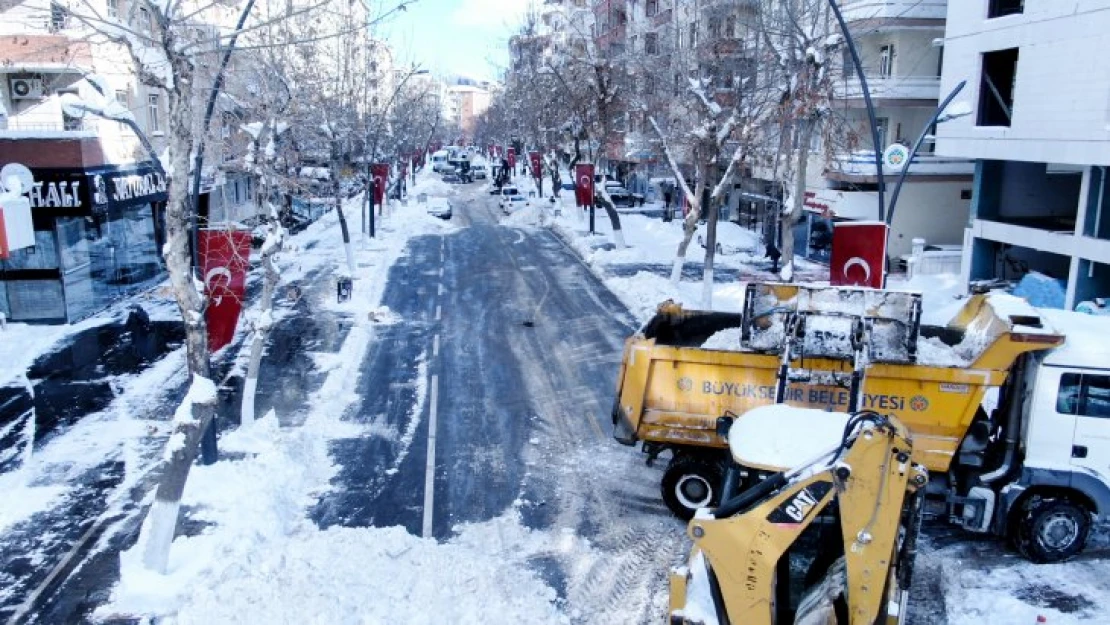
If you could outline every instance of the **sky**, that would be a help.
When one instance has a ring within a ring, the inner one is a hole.
[[[395,61],[399,64],[416,62],[439,74],[457,74],[480,79],[497,79],[507,63],[508,53],[507,43],[510,35],[521,22],[530,0],[418,0],[415,4],[392,20],[382,29],[385,36],[393,45]]]

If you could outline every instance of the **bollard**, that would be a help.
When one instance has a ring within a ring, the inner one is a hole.
[[[353,280],[348,276],[339,276],[337,279],[337,300],[341,303],[351,299],[353,290]]]

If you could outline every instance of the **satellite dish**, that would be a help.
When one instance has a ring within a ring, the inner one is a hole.
[[[30,191],[34,185],[34,178],[31,170],[22,164],[14,163],[10,163],[0,168],[0,186],[9,193],[17,195],[22,195]]]

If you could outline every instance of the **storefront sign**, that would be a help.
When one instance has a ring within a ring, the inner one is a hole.
[[[880,222],[841,222],[834,225],[830,266],[830,284],[834,286],[861,286],[881,289],[884,283],[888,225]]]
[[[206,314],[209,350],[213,352],[230,343],[233,338],[245,294],[246,275],[249,264],[251,237],[248,230],[200,230],[198,239],[207,303]]]
[[[165,175],[150,165],[124,169],[72,170],[40,168],[32,169],[33,183],[27,195],[33,209],[52,209],[62,214],[88,214],[94,211],[164,201],[168,198]]]
[[[385,195],[385,191],[389,178],[389,163],[375,163],[371,165],[371,174],[375,184],[374,193],[374,203],[378,205],[383,205]]]
[[[593,204],[594,186],[594,165],[590,163],[580,163],[575,165],[575,184],[576,204],[579,206],[589,206]]]

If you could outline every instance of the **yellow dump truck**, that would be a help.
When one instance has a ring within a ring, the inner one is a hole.
[[[916,457],[930,472],[927,515],[945,517],[970,530],[1010,536],[1021,552],[1036,562],[1069,558],[1083,547],[1092,520],[1105,520],[1110,513],[1110,401],[1110,320],[1032,308],[1016,297],[996,294],[972,296],[946,327],[921,325],[921,295],[896,291],[772,284],[749,284],[742,313],[693,311],[668,303],[625,346],[613,412],[614,438],[628,446],[640,443],[650,462],[667,451],[672,456],[662,481],[663,500],[676,515],[689,519],[697,508],[717,505],[731,466],[740,489],[756,484],[762,475],[758,467],[733,467],[718,420],[738,418],[754,407],[776,403],[839,412],[870,410],[894,416],[912,432]],[[984,395],[998,391],[997,405],[984,408]]]

